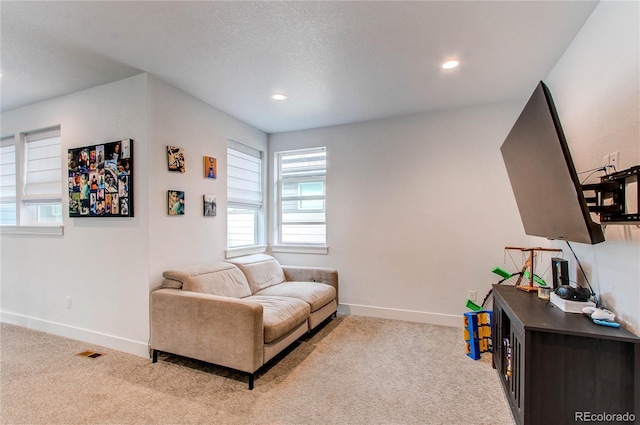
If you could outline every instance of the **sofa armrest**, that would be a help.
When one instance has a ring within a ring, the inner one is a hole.
[[[150,314],[151,340],[150,345],[152,349],[180,355],[251,373],[263,365],[264,352],[263,306],[257,303],[240,299],[166,288],[153,291],[150,297]]]
[[[334,287],[336,291],[336,303],[338,303],[338,274],[337,270],[329,268],[294,266],[282,266],[286,281],[290,281],[305,282],[304,281],[325,283]]]

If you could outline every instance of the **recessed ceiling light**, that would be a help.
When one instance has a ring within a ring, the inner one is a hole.
[[[458,67],[460,64],[460,60],[458,59],[452,59],[446,61],[441,65],[442,69],[448,70],[451,69]]]
[[[285,100],[287,99],[287,95],[284,93],[274,93],[271,95],[272,99],[279,101]]]

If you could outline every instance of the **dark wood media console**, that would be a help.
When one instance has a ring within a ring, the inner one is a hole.
[[[562,424],[590,422],[599,415],[605,420],[595,422],[622,423],[611,419],[620,418],[626,413],[626,418],[635,418],[629,423],[640,423],[640,338],[623,329],[596,325],[582,314],[565,313],[548,301],[539,299],[536,293],[528,293],[511,286],[493,285],[494,301],[492,337],[493,343],[493,365],[497,370],[516,422],[521,425]],[[592,420],[580,420],[588,417]]]

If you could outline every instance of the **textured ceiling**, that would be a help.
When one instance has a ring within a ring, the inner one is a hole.
[[[527,98],[540,80],[546,76],[592,12],[597,2],[568,1],[498,2],[361,2],[188,2],[178,1],[156,2],[32,2],[3,0],[0,4],[1,26],[1,99],[2,111],[147,72],[268,133],[327,126],[394,116]],[[462,58],[461,68],[444,72],[438,65],[448,57]],[[268,96],[277,91],[287,92],[289,99],[280,103]]]

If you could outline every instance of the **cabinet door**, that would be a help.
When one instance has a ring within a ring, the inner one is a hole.
[[[492,356],[493,360],[493,368],[499,371],[503,371],[503,363],[502,358],[503,342],[502,307],[496,302],[494,302],[493,311],[492,336],[492,348],[493,352]]]
[[[525,424],[524,416],[526,400],[525,393],[525,345],[524,332],[512,325],[509,336],[509,345],[510,359],[507,360],[509,372],[509,377],[507,381],[508,393],[513,412],[516,417],[516,421],[520,424]]]

